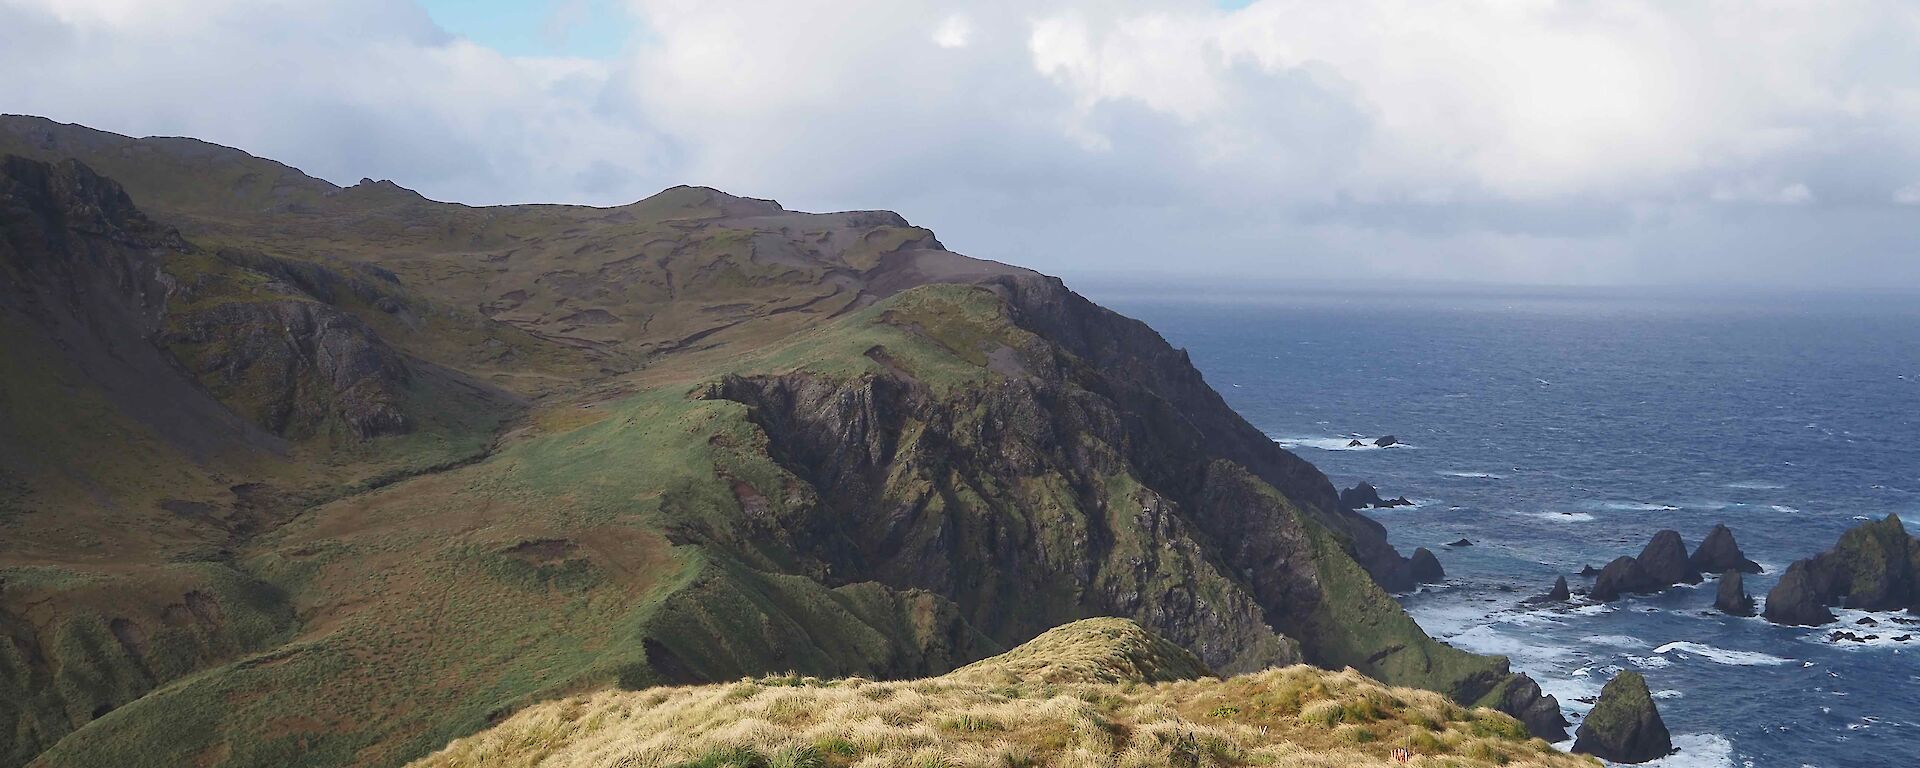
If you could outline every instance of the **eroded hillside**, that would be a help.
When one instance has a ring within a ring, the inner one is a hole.
[[[1030,271],[960,256],[892,213],[805,214],[700,188],[677,188],[624,208],[470,207],[432,202],[385,182],[342,189],[244,153],[182,139],[131,139],[31,118],[3,118],[0,150],[48,160],[6,160],[4,354],[0,590],[0,685],[9,686],[0,757],[56,765],[401,764],[538,701],[595,689],[729,680],[775,672],[890,679],[936,676],[1083,616],[1128,616],[1230,674],[1305,660],[1504,709],[1557,737],[1558,706],[1501,661],[1431,642],[1386,593],[1410,585],[1407,564],[1370,519],[1341,510],[1326,478],[1243,422],[1160,336]]]

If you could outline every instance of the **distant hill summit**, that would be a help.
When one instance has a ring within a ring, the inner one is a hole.
[[[1199,765],[1395,766],[1394,749],[1408,750],[1415,764],[1549,768],[1598,766],[1592,759],[1558,752],[1506,715],[1483,709],[1466,710],[1431,692],[1385,687],[1350,670],[1336,673],[1298,665],[1220,680],[1204,676],[1195,658],[1127,619],[1092,619],[1056,628],[1009,652],[935,679],[895,682],[784,676],[705,686],[597,694],[536,705],[413,764],[416,768],[662,765],[800,766],[880,765],[1177,767]]]
[[[1471,655],[1430,639],[1388,594],[1413,586],[1412,568],[1372,519],[1343,509],[1327,477],[1238,417],[1178,350],[1145,325],[1095,305],[1044,274],[959,254],[891,211],[806,213],[701,187],[676,187],[628,206],[466,206],[431,201],[388,181],[342,188],[248,153],[187,139],[136,139],[37,118],[0,119],[0,354],[0,636],[0,765],[397,766],[535,703],[587,690],[702,684],[787,671],[824,678],[908,679],[942,675],[1086,616],[1125,617],[1158,639],[1094,623],[995,664],[1017,676],[1244,674],[1301,660],[1504,710],[1555,740],[1565,732],[1557,703],[1500,658]],[[1067,654],[1092,635],[1125,641],[1112,657]]]

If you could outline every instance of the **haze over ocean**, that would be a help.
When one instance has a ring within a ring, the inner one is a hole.
[[[1424,545],[1438,553],[1449,579],[1402,600],[1430,634],[1472,651],[1507,654],[1577,718],[1617,669],[1645,673],[1681,752],[1657,764],[1695,766],[1897,765],[1920,736],[1920,622],[1898,613],[1870,629],[1853,625],[1860,613],[1841,610],[1842,624],[1799,630],[1710,612],[1715,581],[1604,605],[1522,609],[1520,603],[1565,573],[1576,590],[1591,583],[1574,572],[1639,550],[1660,528],[1678,529],[1690,548],[1720,521],[1767,573],[1747,578],[1747,589],[1761,599],[1790,561],[1826,550],[1851,524],[1892,513],[1920,521],[1920,302],[1899,298],[1634,296],[1631,292],[1369,293],[1165,295],[1127,286],[1094,284],[1087,292],[1096,300],[1149,323],[1191,357],[1235,409],[1346,487],[1362,479],[1420,503],[1417,508],[1373,511],[1403,553]],[[1350,438],[1395,434],[1404,446],[1348,450]],[[1880,638],[1863,645],[1828,640],[1841,628]],[[1474,547],[1443,546],[1464,536]]]

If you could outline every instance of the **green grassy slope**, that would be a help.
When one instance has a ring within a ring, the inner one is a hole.
[[[399,765],[543,700],[605,688],[721,680],[788,670],[815,676],[936,676],[1077,618],[1114,614],[1138,620],[1215,668],[1236,673],[1304,659],[1475,700],[1530,701],[1500,660],[1464,654],[1429,640],[1375,582],[1399,560],[1365,522],[1330,507],[1326,479],[1239,420],[1159,336],[1030,272],[947,253],[928,233],[884,212],[814,215],[690,186],[611,210],[550,205],[476,208],[431,202],[386,183],[340,189],[247,154],[182,140],[135,140],[31,119],[0,118],[0,152],[76,156],[126,176],[130,199],[187,238],[172,245],[97,251],[167,287],[82,312],[126,326],[111,346],[151,362],[136,375],[71,355],[71,347],[9,346],[0,399],[38,406],[0,415],[0,456],[30,458],[1,481],[0,629],[59,653],[0,657],[0,684],[30,706],[8,710],[2,765],[165,765]],[[0,316],[0,333],[34,339],[44,315]],[[103,275],[79,250],[51,248],[73,276]],[[347,377],[321,365],[323,347],[364,362]],[[113,385],[131,380],[178,397],[134,398]]]

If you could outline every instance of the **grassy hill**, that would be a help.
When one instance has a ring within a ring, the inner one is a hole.
[[[941,677],[898,682],[787,676],[753,678],[724,684],[585,695],[537,705],[413,764],[414,768],[680,766],[800,767],[850,766],[1270,766],[1346,768],[1397,765],[1387,753],[1398,746],[1415,752],[1414,766],[1598,766],[1593,759],[1559,753],[1508,716],[1485,709],[1466,710],[1431,692],[1383,686],[1357,673],[1292,666],[1223,679],[1212,677],[1191,655],[1124,619],[1090,619],[1059,627],[1010,652]]]
[[[1085,616],[1128,616],[1221,673],[1250,673],[1303,660],[1510,711],[1544,734],[1559,728],[1557,705],[1500,659],[1470,655],[1428,639],[1387,594],[1409,584],[1407,564],[1370,519],[1340,510],[1327,478],[1237,417],[1186,360],[1148,327],[1087,302],[1051,277],[958,254],[890,212],[812,214],[687,186],[624,207],[518,206],[475,208],[429,201],[385,181],[340,188],[259,157],[186,139],[133,139],[34,118],[4,117],[0,135],[0,353],[0,635],[0,765],[400,765],[540,702],[592,691],[733,680],[789,670],[819,678],[907,679],[941,675]]]

